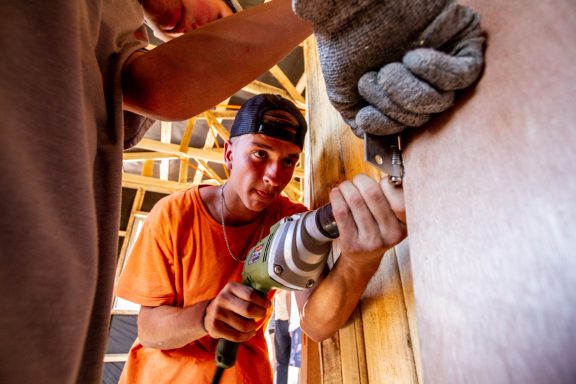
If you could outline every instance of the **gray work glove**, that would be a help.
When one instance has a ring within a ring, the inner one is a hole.
[[[330,100],[358,136],[363,136],[364,131],[380,135],[396,133],[408,126],[419,126],[427,121],[430,113],[442,112],[453,103],[453,90],[467,87],[477,79],[482,69],[483,61],[483,38],[479,23],[479,16],[470,9],[459,5],[450,0],[332,0],[293,0],[294,11],[302,18],[312,23],[317,38],[320,60]]]

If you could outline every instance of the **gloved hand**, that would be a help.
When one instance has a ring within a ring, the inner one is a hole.
[[[330,100],[358,136],[363,136],[364,131],[381,135],[399,132],[407,126],[419,126],[427,121],[430,113],[442,112],[453,103],[453,90],[467,87],[477,79],[482,69],[483,59],[482,51],[484,39],[481,33],[478,15],[468,8],[459,5],[450,0],[398,0],[394,1],[374,0],[334,0],[329,2],[322,0],[293,0],[293,6],[296,13],[313,24],[318,44],[319,56]]]

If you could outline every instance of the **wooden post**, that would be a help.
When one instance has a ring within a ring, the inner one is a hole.
[[[320,344],[322,383],[374,383],[414,383],[418,382],[408,320],[400,272],[394,250],[385,256],[378,272],[373,278],[359,307],[347,324],[338,334]],[[328,101],[313,38],[307,40],[304,49],[305,63],[308,82],[307,87],[308,119],[310,127],[307,141],[305,173],[308,184],[305,201],[312,209],[327,202],[329,189],[362,172],[380,178],[379,172],[363,161],[363,141],[355,136]]]

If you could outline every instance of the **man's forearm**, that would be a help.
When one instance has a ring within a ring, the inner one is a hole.
[[[320,283],[307,299],[301,294],[297,294],[297,301],[301,310],[301,328],[309,337],[316,341],[322,341],[331,336],[345,324],[356,307],[368,283],[379,267],[379,259],[370,264],[359,267],[347,265],[350,261],[341,256],[331,271]]]
[[[151,307],[142,307],[138,319],[138,336],[143,346],[147,347],[168,350],[183,347],[191,342],[207,335],[203,325],[203,321],[206,307],[209,302],[202,302],[189,307],[183,308],[169,306]]]
[[[279,61],[312,32],[311,26],[292,13],[290,0],[275,0],[209,24],[201,29],[193,31],[162,45],[147,53],[135,53],[125,66],[123,76],[124,108],[143,115],[166,120],[183,120],[203,111],[231,95],[256,78]]]

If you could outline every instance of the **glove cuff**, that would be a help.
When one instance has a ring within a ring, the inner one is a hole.
[[[349,0],[343,0],[325,1],[319,6],[317,2],[306,0],[292,0],[292,7],[295,14],[301,18],[311,23],[316,34],[318,33],[332,34],[341,29],[343,25],[360,13],[364,11],[378,2],[378,0],[356,0],[352,6]]]

